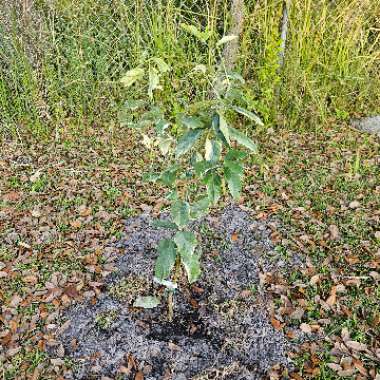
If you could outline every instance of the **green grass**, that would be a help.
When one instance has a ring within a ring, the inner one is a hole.
[[[176,94],[165,94],[172,105],[180,106],[182,98],[187,98],[191,94],[203,94],[208,85],[188,72],[198,63],[215,64],[215,43],[228,29],[228,0],[215,1],[198,0],[190,3],[171,0],[104,1],[78,2],[63,0],[33,2],[27,10],[20,0],[12,2],[6,0],[0,22],[0,109],[2,130],[22,136],[25,130],[49,134],[57,138],[68,128],[81,133],[82,128],[115,128],[120,107],[127,94],[122,93],[118,80],[125,71],[140,64],[149,56],[162,56],[174,69],[172,73]],[[294,127],[315,128],[332,117],[345,121],[351,115],[380,113],[377,94],[380,83],[379,64],[380,59],[378,19],[379,0],[367,1],[294,0],[290,9],[290,26],[286,64],[282,71],[278,68],[279,36],[278,30],[281,19],[281,0],[252,1],[246,3],[246,21],[238,67],[250,84],[252,104],[262,115],[268,125],[280,122]],[[179,27],[180,23],[201,25],[214,33],[206,44],[198,42]]]

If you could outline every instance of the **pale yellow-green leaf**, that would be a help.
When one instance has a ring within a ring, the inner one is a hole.
[[[120,80],[120,81],[125,87],[129,87],[138,80],[142,79],[144,75],[144,69],[140,68],[134,68],[136,69],[129,70]]]
[[[236,35],[227,35],[222,38],[217,42],[216,46],[219,46],[229,42],[238,38]]]

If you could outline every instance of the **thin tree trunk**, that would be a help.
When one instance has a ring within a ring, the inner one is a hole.
[[[237,36],[238,38],[227,43],[224,49],[223,54],[224,63],[226,71],[232,71],[235,67],[237,59],[239,54],[240,46],[240,38],[243,31],[244,23],[244,0],[232,0],[230,14],[231,12],[231,26],[228,34]]]

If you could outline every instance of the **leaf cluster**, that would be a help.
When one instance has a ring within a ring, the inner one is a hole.
[[[171,68],[162,58],[154,57],[147,61],[145,65],[128,71],[120,81],[126,88],[138,84],[146,89],[146,96],[141,99],[131,99],[125,103],[123,125],[138,129],[142,135],[142,142],[151,149],[157,148],[169,164],[160,173],[148,173],[144,179],[163,184],[170,189],[167,197],[171,203],[169,221],[157,221],[160,226],[175,229],[173,238],[161,240],[157,247],[158,255],[155,266],[155,281],[172,291],[178,287],[173,278],[173,272],[177,274],[181,265],[187,274],[188,283],[192,283],[200,278],[201,270],[200,259],[201,252],[196,235],[187,228],[190,222],[201,217],[209,212],[210,207],[217,205],[220,198],[228,191],[235,200],[239,199],[241,193],[244,171],[244,160],[249,152],[257,152],[256,144],[244,133],[229,122],[234,117],[242,117],[257,125],[263,125],[257,114],[241,106],[239,89],[244,83],[243,77],[235,73],[219,74],[209,82],[215,96],[201,103],[189,104],[186,108],[189,112],[174,113],[161,105],[159,99],[155,97],[155,93],[161,90],[163,81],[171,81],[170,74]],[[208,39],[207,32],[200,32],[192,27],[182,25],[184,30],[204,42]],[[235,36],[225,36],[218,42],[219,46],[232,40]],[[188,185],[195,182],[198,190],[194,193]],[[246,150],[238,149],[239,145]]]

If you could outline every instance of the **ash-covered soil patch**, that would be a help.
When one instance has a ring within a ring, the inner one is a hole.
[[[202,379],[215,379],[254,380],[263,379],[267,371],[275,364],[288,365],[286,354],[289,347],[282,333],[274,329],[270,323],[265,307],[265,295],[259,286],[259,273],[272,270],[274,266],[289,265],[280,259],[269,239],[270,230],[265,223],[252,220],[248,213],[236,206],[228,206],[221,215],[215,215],[194,224],[193,228],[198,233],[203,245],[203,276],[197,283],[189,288],[184,283],[175,296],[175,317],[172,323],[168,323],[164,290],[151,282],[156,253],[154,248],[159,240],[171,234],[170,230],[151,227],[152,218],[145,215],[127,221],[125,237],[119,243],[125,250],[125,255],[121,256],[116,263],[118,270],[108,281],[106,291],[98,297],[96,304],[80,304],[69,309],[64,317],[70,321],[65,324],[66,328],[59,337],[65,349],[65,354],[74,359],[75,364],[71,379],[100,379],[104,376],[117,379],[173,380]],[[131,307],[137,295],[161,295],[163,303],[157,309],[144,310]]]

